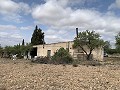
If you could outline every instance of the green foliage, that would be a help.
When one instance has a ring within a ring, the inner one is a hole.
[[[40,28],[38,29],[37,25],[33,33],[31,40],[31,44],[34,45],[39,45],[45,43],[44,40],[44,34]]]
[[[99,34],[94,32],[95,31],[91,31],[85,30],[87,31],[80,32],[78,36],[78,39],[77,36],[74,40],[74,43],[73,48],[81,48],[86,55],[87,56],[87,60],[90,60],[90,57],[92,52],[95,48],[102,47],[104,44],[104,42],[101,38],[100,40],[100,35]],[[86,52],[88,51],[84,48],[87,47],[88,50],[89,48],[89,52]]]
[[[106,52],[109,54],[114,54],[118,53],[118,50],[116,49],[110,49]]]
[[[105,43],[104,46],[104,51],[105,53],[109,53],[109,52],[111,48],[110,42],[108,41],[103,42]]]
[[[18,54],[18,57],[21,58],[23,54],[24,56],[26,53],[27,52],[31,50],[32,46],[31,44],[26,44],[25,46],[18,44],[19,45],[10,46],[6,46],[2,51],[9,55],[10,54],[14,54],[12,55],[17,54]]]
[[[116,45],[120,45],[120,31],[117,35],[116,37],[115,35]]]
[[[60,64],[66,64],[74,62],[73,61],[73,60],[71,56],[68,51],[63,48],[60,48],[54,55],[53,57],[52,55],[52,59],[53,63]]]
[[[2,54],[3,50],[3,49],[0,44],[0,56]]]
[[[116,44],[115,42],[116,46],[116,50],[118,51],[119,54],[120,52],[120,32],[115,36]]]

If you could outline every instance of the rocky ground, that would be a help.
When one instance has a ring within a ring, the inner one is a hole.
[[[120,90],[120,65],[111,65],[93,66],[87,66],[79,65],[78,67],[74,67],[71,65],[61,65],[39,64],[31,63],[28,61],[22,60],[18,60],[14,61],[7,59],[1,59],[0,57],[0,90]]]

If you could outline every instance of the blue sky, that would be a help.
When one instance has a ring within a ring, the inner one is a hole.
[[[11,45],[15,45],[22,42],[22,39],[25,39],[25,42],[30,42],[32,35],[36,25],[38,25],[38,27],[42,29],[45,34],[45,42],[48,43],[60,42],[73,40],[75,36],[75,28],[78,27],[79,29],[79,33],[80,31],[89,30],[93,30],[100,34],[102,39],[110,41],[113,46],[115,42],[114,37],[120,30],[120,0],[0,0],[0,43],[2,46]]]

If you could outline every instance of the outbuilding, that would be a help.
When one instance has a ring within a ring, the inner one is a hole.
[[[78,59],[79,57],[79,59],[84,60],[86,55],[85,54],[81,49],[75,49],[72,47],[74,43],[73,41],[70,41],[66,42],[61,42],[48,44],[38,45],[33,46],[34,57],[35,56],[39,56],[37,57],[41,56],[45,57],[45,56],[49,57],[54,55],[55,51],[56,52],[62,47],[67,50],[68,50],[68,51],[74,59]],[[103,61],[104,51],[103,53],[103,48],[101,47],[94,49],[92,53],[91,58],[95,60]],[[87,47],[86,49],[85,47],[86,51],[88,51]]]

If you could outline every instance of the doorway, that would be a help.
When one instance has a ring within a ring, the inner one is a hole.
[[[35,48],[32,48],[31,53],[30,51],[31,58],[35,58],[33,57],[37,56],[37,47],[33,47]]]

